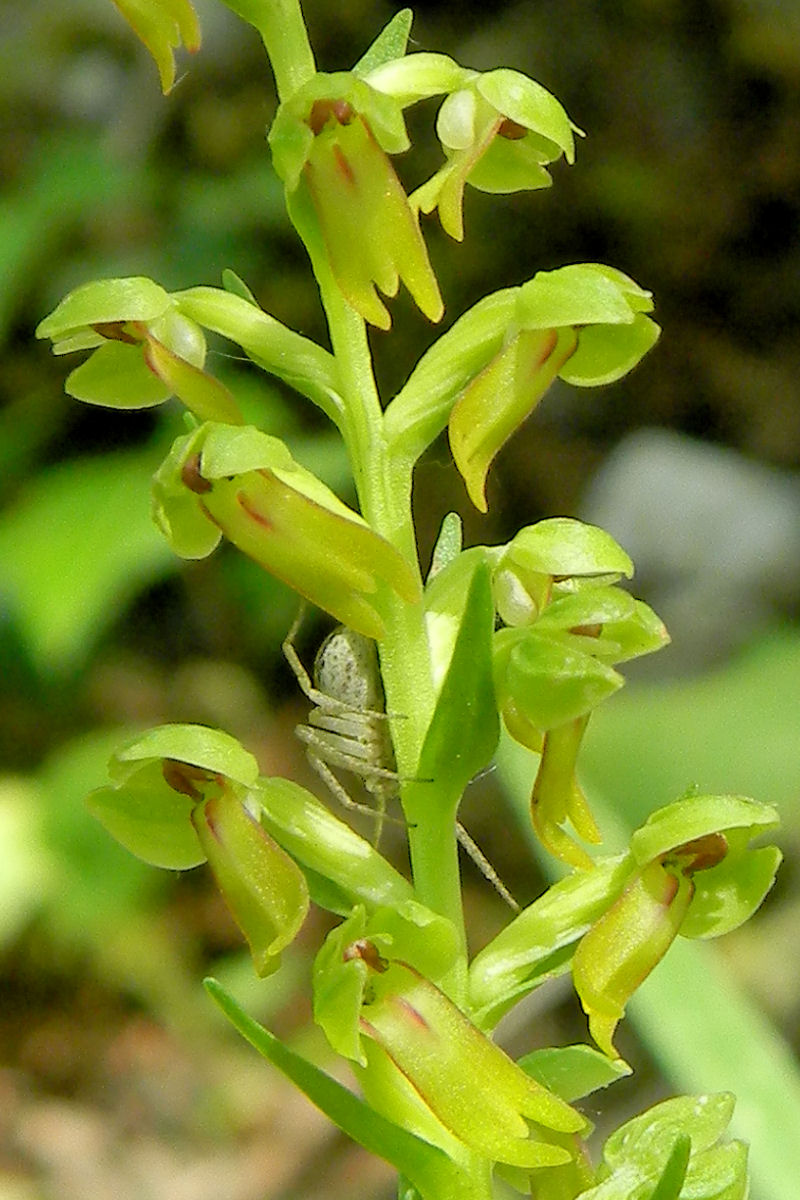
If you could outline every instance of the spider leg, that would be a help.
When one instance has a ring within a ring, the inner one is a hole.
[[[471,836],[460,822],[456,822],[457,838],[459,843],[487,880],[495,889],[508,906],[515,912],[520,912],[520,906],[508,890],[492,865]]]
[[[367,815],[375,821],[375,835],[374,844],[377,849],[385,821],[400,824],[405,824],[401,820],[387,816],[385,809],[387,797],[381,792],[373,792],[376,798],[376,807],[359,803],[353,800],[325,761],[308,746],[306,753],[310,764],[323,781],[329,790],[344,808]]]

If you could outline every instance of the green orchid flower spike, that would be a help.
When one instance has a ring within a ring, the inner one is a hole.
[[[349,71],[318,71],[298,0],[220,0],[259,33],[268,53],[279,103],[267,138],[289,218],[309,256],[328,332],[321,344],[283,324],[233,271],[223,271],[221,288],[200,283],[171,293],[142,276],[87,283],[73,290],[37,328],[56,353],[87,355],[65,380],[67,393],[90,404],[136,410],[177,398],[187,410],[152,484],[152,518],[179,557],[209,556],[223,539],[339,623],[306,668],[291,630],[282,647],[312,712],[297,731],[326,790],[318,796],[291,779],[261,775],[255,756],[226,732],[175,723],[132,736],[111,759],[108,785],[90,793],[88,808],[114,838],[147,863],[172,871],[209,865],[261,978],[276,970],[314,903],[329,914],[304,1005],[360,1094],[261,1027],[212,979],[206,988],[239,1032],[346,1135],[396,1168],[398,1200],[496,1200],[510,1188],[537,1200],[742,1200],[748,1189],[744,1146],[722,1140],[732,1109],[728,1096],[684,1097],[654,1108],[610,1135],[600,1158],[589,1149],[590,1124],[574,1104],[630,1073],[613,1042],[631,997],[680,936],[706,940],[736,928],[754,912],[772,885],[781,856],[776,847],[750,844],[778,820],[772,809],[737,795],[687,795],[653,814],[612,856],[600,852],[601,831],[580,782],[579,754],[593,711],[623,686],[622,663],[665,646],[669,636],[657,615],[625,589],[634,567],[623,547],[598,527],[558,515],[522,528],[504,544],[463,546],[459,515],[445,516],[427,569],[414,518],[414,467],[444,431],[471,503],[485,513],[491,463],[556,380],[581,388],[611,384],[633,369],[658,340],[651,293],[614,267],[588,262],[536,273],[479,300],[429,345],[394,396],[382,395],[367,326],[386,331],[401,282],[427,321],[440,320],[444,305],[419,222],[433,210],[452,239],[463,239],[465,187],[499,194],[550,187],[553,163],[574,163],[577,129],[558,100],[537,82],[509,68],[479,73],[435,52],[408,53],[411,10],[398,11]],[[525,749],[520,796],[539,842],[567,871],[524,907],[461,822],[466,791],[505,751],[502,728]],[[228,338],[253,379],[262,370],[320,409],[350,462],[355,499],[350,507],[297,459],[275,432],[246,424],[233,390],[206,370],[206,336]],[[536,988],[570,973],[595,1046],[534,1046],[517,1062],[492,1038],[499,1021]],[[175,83],[175,47],[198,48],[199,28],[189,0],[116,0],[157,63],[165,92]],[[412,148],[405,110],[425,100],[414,117],[433,116],[446,161],[409,196],[392,162]],[[466,921],[460,848],[510,911],[491,939]]]
[[[37,328],[37,337],[52,339],[55,354],[91,349],[92,355],[68,376],[64,386],[69,394],[88,403],[117,408],[141,408],[159,405],[175,394],[197,418],[238,423],[243,421],[237,403],[227,388],[204,370],[206,342],[200,325],[182,313],[178,305],[162,288],[147,278],[135,277],[98,281],[75,288]]]

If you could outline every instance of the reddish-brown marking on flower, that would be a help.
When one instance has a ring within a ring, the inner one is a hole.
[[[313,104],[307,120],[308,125],[315,137],[319,134],[332,118],[337,123],[341,125],[348,125],[352,120],[355,112],[349,102],[343,99],[329,99],[317,99]]]
[[[519,140],[525,137],[529,131],[525,126],[506,116],[501,122],[496,135],[510,140]]]
[[[273,524],[266,515],[250,506],[247,496],[244,492],[239,491],[236,496],[236,502],[246,515],[255,521],[260,527],[269,532],[273,530]]]
[[[201,453],[196,453],[186,460],[181,470],[181,481],[189,490],[196,494],[205,494],[212,490],[212,483],[202,475],[201,466]]]
[[[140,339],[134,336],[125,328],[126,322],[120,321],[112,322],[98,322],[93,324],[91,328],[103,337],[109,340],[115,340],[129,344],[138,344]]]
[[[411,1003],[402,996],[394,996],[394,1001],[397,1006],[403,1009],[405,1013],[414,1024],[426,1030],[430,1028],[428,1021],[423,1016]]]
[[[367,939],[358,939],[344,948],[342,958],[344,962],[360,959],[372,970],[382,974],[387,968],[387,963],[379,954],[374,944]]]
[[[715,866],[726,857],[728,850],[727,838],[720,832],[714,832],[689,841],[677,847],[668,854],[670,859],[690,860],[680,863],[684,874],[692,874],[698,871],[705,870]]]
[[[341,174],[351,186],[355,184],[355,174],[341,147],[336,144],[333,148],[333,152],[338,169]]]
[[[192,799],[198,801],[203,798],[202,792],[195,787],[195,783],[205,784],[216,783],[221,785],[223,779],[219,775],[195,765],[172,759],[164,759],[162,765],[162,773],[166,782],[171,789]]]
[[[570,628],[569,632],[573,634],[588,637],[592,637],[596,638],[601,635],[603,627],[602,623],[597,622],[583,625],[577,625]]]

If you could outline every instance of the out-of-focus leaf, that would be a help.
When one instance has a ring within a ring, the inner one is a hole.
[[[38,666],[46,673],[61,673],[78,665],[102,633],[116,619],[141,588],[168,573],[176,560],[151,521],[149,506],[150,479],[158,458],[152,449],[74,460],[43,472],[0,517],[0,597],[15,616]]]

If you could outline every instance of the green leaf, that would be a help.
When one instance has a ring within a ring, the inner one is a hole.
[[[488,566],[480,561],[476,562],[453,650],[419,760],[418,773],[420,779],[443,781],[449,796],[459,798],[470,779],[490,761],[499,737],[499,725],[492,678],[492,640],[494,625],[494,610]]]
[[[18,621],[34,659],[42,672],[57,674],[78,666],[110,625],[124,614],[127,606],[143,587],[175,570],[175,559],[152,524],[146,500],[153,468],[153,450],[143,450],[75,460],[44,470],[0,517],[1,587],[4,601]]]
[[[259,1052],[288,1078],[347,1135],[370,1152],[388,1161],[415,1186],[424,1200],[485,1200],[485,1192],[462,1168],[447,1157],[442,1151],[387,1120],[342,1085],[290,1049],[245,1013],[216,980],[209,978],[204,981],[206,989],[234,1026]]]

